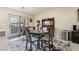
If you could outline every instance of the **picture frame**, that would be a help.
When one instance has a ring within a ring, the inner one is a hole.
[[[78,22],[79,20],[79,9],[77,9],[78,15]]]
[[[32,18],[30,18],[30,22],[32,22]]]

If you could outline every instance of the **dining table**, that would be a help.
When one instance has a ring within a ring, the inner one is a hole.
[[[33,37],[37,38],[38,39],[37,46],[39,50],[40,48],[40,42],[41,38],[42,38],[49,32],[37,31],[30,31],[30,33],[32,36]]]

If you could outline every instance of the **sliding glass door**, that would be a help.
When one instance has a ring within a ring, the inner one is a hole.
[[[18,16],[10,15],[9,16],[9,26],[10,32],[10,36],[14,36],[19,35],[20,32],[19,27],[19,17]]]
[[[19,21],[20,31],[21,34],[25,34],[24,29],[24,27],[27,27],[28,25],[27,17],[25,17],[21,16]]]
[[[10,33],[10,37],[20,35],[20,34],[24,34],[24,27],[27,27],[28,25],[28,20],[27,19],[29,18],[21,16],[9,15],[9,27]]]

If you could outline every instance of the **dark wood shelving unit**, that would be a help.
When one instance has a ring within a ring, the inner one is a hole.
[[[54,18],[53,16],[53,18],[49,18],[45,19],[42,20],[42,29],[44,27],[48,27],[46,28],[51,27],[53,31],[52,30],[53,34],[54,37],[55,24],[54,19]],[[48,22],[50,24],[45,24],[45,22]]]

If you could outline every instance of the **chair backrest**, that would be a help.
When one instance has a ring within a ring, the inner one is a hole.
[[[25,27],[26,36],[27,40],[31,42],[32,40],[32,39],[29,28],[27,27]]]

